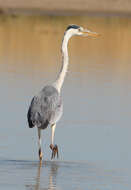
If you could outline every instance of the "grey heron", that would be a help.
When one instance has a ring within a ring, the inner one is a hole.
[[[63,106],[61,96],[61,90],[67,70],[69,61],[68,56],[68,42],[71,37],[76,35],[81,36],[90,36],[97,37],[99,34],[95,32],[91,32],[91,31],[82,27],[75,25],[69,25],[65,31],[64,36],[62,42],[62,49],[61,47],[62,55],[62,65],[55,82],[51,85],[48,85],[43,88],[38,94],[39,95],[34,96],[29,107],[29,109],[27,115],[28,120],[29,128],[37,127],[38,131],[38,137],[39,155],[39,159],[42,160],[43,154],[42,156],[41,143],[41,130],[45,129],[49,126],[51,126],[51,141],[50,148],[52,151],[51,159],[55,158],[56,154],[58,158],[58,146],[54,144],[54,136],[56,125],[56,124],[61,117],[63,112]]]

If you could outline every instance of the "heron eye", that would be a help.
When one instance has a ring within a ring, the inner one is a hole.
[[[78,31],[81,32],[81,29],[79,27]]]

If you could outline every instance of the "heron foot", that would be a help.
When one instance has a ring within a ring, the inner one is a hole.
[[[42,161],[43,155],[41,149],[39,149],[39,157],[40,161]]]
[[[58,146],[56,145],[51,144],[50,147],[52,151],[51,160],[54,158],[55,158],[56,154],[58,159],[59,156],[58,149]]]

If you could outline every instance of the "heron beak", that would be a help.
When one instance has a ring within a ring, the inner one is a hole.
[[[86,30],[82,31],[82,32],[84,36],[97,37],[101,36],[101,34],[98,34],[98,33],[87,30]]]

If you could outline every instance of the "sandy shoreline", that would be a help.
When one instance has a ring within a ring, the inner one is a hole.
[[[5,0],[0,0],[0,13],[3,14],[25,14],[32,15],[36,14],[37,15],[70,15],[95,15],[93,14],[100,15],[123,15],[127,16],[131,15],[131,2],[127,0],[123,0],[111,1],[103,0],[99,1],[95,0],[68,0],[54,0],[56,1],[48,0],[37,0],[37,2],[34,0],[9,0],[11,1]]]
[[[57,10],[43,9],[39,9],[35,8],[37,9],[23,8],[0,8],[0,14],[11,15],[41,15],[45,16],[43,15],[56,16],[87,16],[85,15],[90,16],[112,16],[127,17],[131,17],[131,12],[127,12],[113,11],[87,11],[83,10],[85,11],[77,10],[65,10],[63,9],[59,10],[55,9]]]

